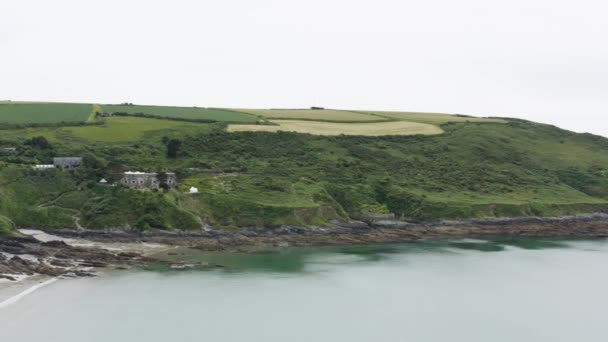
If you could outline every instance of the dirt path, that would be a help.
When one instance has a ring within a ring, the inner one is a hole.
[[[55,204],[59,199],[65,195],[69,193],[75,192],[78,190],[74,190],[70,191],[67,191],[60,194],[55,198],[45,203],[38,205],[38,208],[57,208],[68,211],[75,214],[70,216],[74,221],[75,227],[76,225],[77,230],[84,230],[84,227],[80,223],[81,218],[80,216],[81,214],[79,210],[75,209],[62,207]]]

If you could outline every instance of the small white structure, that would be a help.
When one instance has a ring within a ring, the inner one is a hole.
[[[55,167],[55,165],[51,164],[38,164],[33,167],[36,170],[43,170],[54,169]]]
[[[198,188],[194,187],[192,187],[189,189],[189,193],[194,194],[199,192]]]
[[[102,179],[98,182],[103,185],[107,185],[108,183],[109,182],[105,179]]]

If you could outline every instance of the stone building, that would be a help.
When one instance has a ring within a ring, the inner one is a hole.
[[[55,157],[57,158],[53,158],[53,165],[60,168],[75,168],[81,166],[82,162],[82,158],[78,157]]]
[[[157,173],[135,172],[128,171],[130,172],[124,172],[120,183],[130,188],[137,189],[157,189],[160,187],[160,183]],[[169,187],[173,187],[177,186],[177,179],[175,173],[165,173],[167,177],[166,182]]]

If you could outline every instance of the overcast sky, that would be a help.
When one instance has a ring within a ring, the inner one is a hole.
[[[179,0],[165,1],[143,0],[17,0],[0,2],[0,99],[113,103],[129,101],[139,104],[156,104],[221,107],[308,107],[312,105],[348,109],[375,109],[438,112],[517,117],[554,124],[571,130],[608,135],[608,5],[605,1],[515,0],[419,0]]]

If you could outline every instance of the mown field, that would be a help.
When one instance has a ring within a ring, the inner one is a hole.
[[[102,111],[110,113],[119,112],[131,114],[143,114],[162,117],[182,119],[205,120],[225,122],[255,122],[259,120],[257,116],[229,110],[205,108],[191,107],[154,106],[140,105],[101,105]]]
[[[90,104],[68,103],[16,103],[4,102],[0,104],[0,123],[21,124],[28,124],[35,123],[42,124],[49,123],[72,122],[83,122],[87,120],[93,111],[93,106]]]
[[[327,109],[320,110],[300,109],[233,109],[236,111],[255,115],[269,119],[289,119],[330,121],[353,122],[380,121],[388,120],[385,118],[370,114],[347,111]]]
[[[246,131],[257,132],[276,132],[280,131],[329,136],[347,135],[366,136],[408,135],[434,135],[443,133],[442,129],[435,125],[415,122],[403,121],[376,122],[370,123],[340,123],[313,121],[291,120],[270,120],[276,125],[244,125],[232,124],[226,129],[230,132],[242,132]]]
[[[362,111],[359,113],[364,113],[387,118],[387,119],[402,120],[441,125],[439,124],[465,122],[484,122],[504,123],[507,121],[500,119],[496,119],[482,118],[470,116],[462,116],[438,113],[408,112],[375,111]]]

